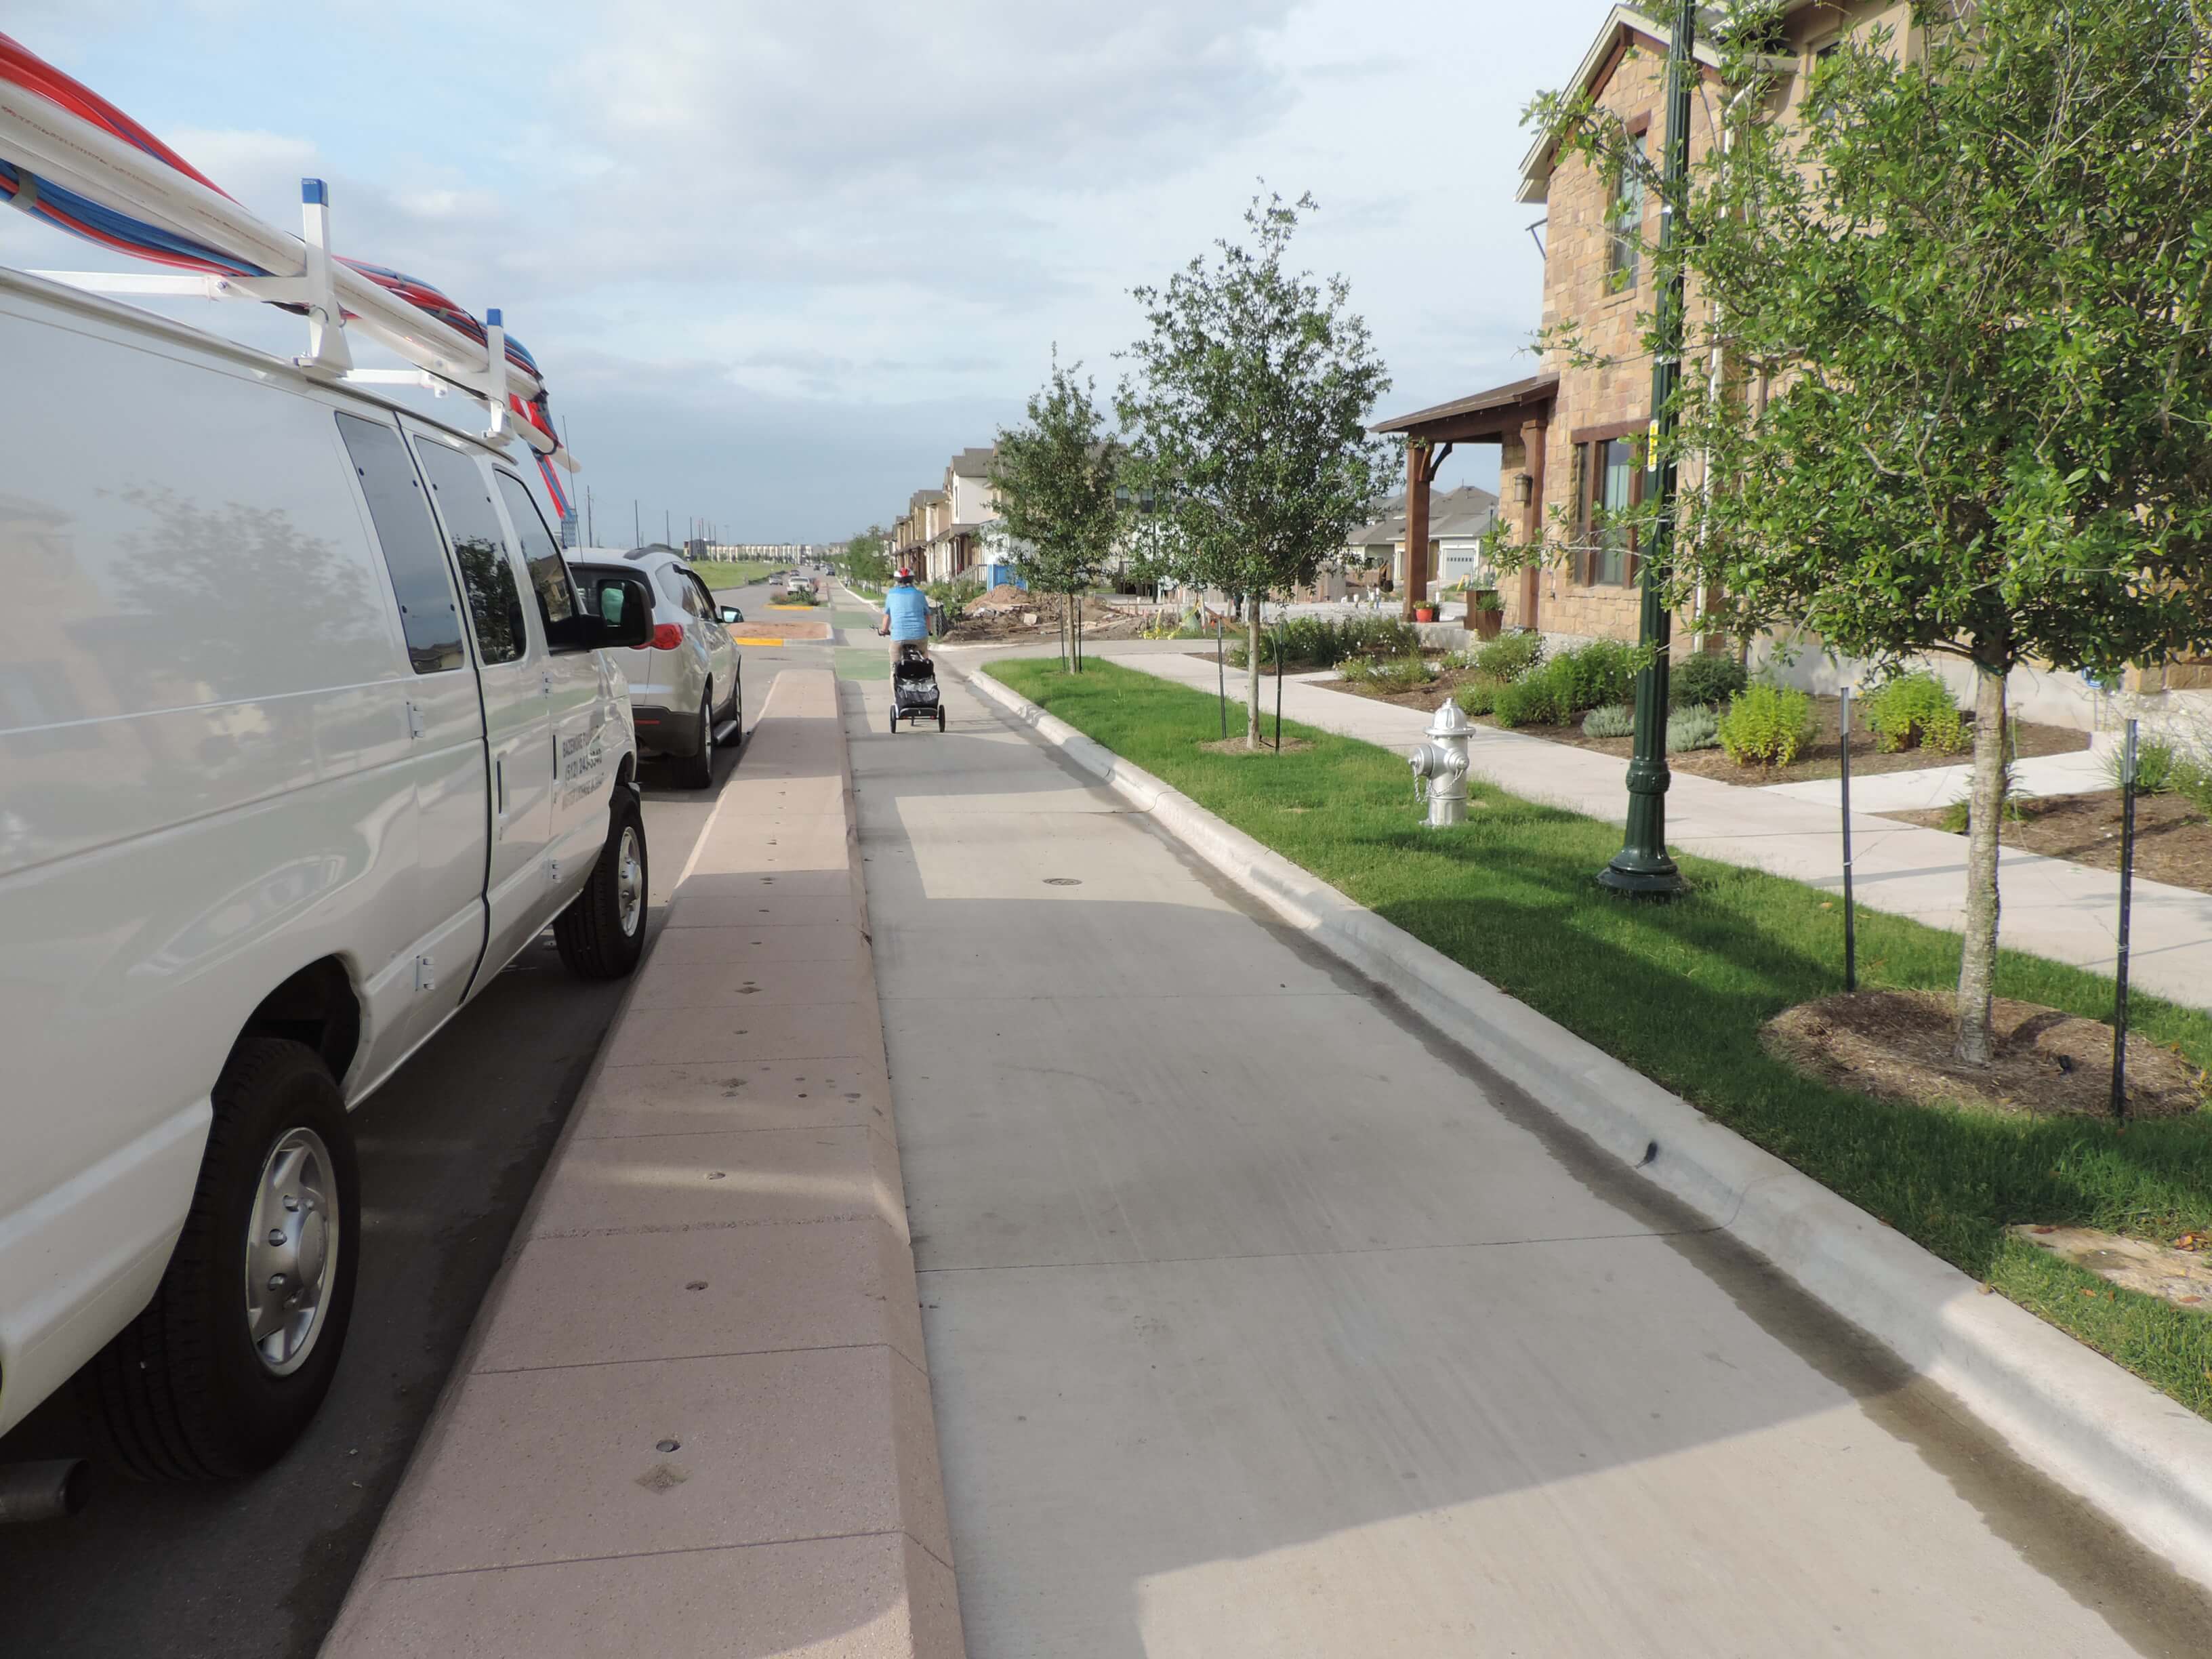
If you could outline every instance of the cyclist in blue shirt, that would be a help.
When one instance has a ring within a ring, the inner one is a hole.
[[[915,584],[912,569],[902,567],[896,571],[893,585],[886,595],[884,615],[878,631],[890,637],[890,660],[895,668],[908,644],[919,646],[926,652],[927,634],[927,599]]]

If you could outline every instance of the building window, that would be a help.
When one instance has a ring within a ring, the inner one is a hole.
[[[1627,159],[1614,171],[1608,259],[1608,291],[1618,294],[1635,289],[1638,279],[1644,206],[1644,188],[1642,168],[1646,154],[1647,134],[1640,131],[1629,137]]]
[[[1587,520],[1589,531],[1585,580],[1590,586],[1627,586],[1634,578],[1635,536],[1628,515],[1641,496],[1642,471],[1632,438],[1620,437],[1592,443],[1586,475],[1590,480]]]

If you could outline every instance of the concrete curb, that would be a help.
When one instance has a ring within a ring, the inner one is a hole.
[[[460,1653],[541,1659],[628,1651],[667,1656],[802,1651],[827,1659],[958,1659],[963,1646],[872,966],[841,691],[826,669],[782,673],[671,898],[668,917],[629,988],[322,1652],[325,1659]]]
[[[1807,1176],[1328,885],[984,673],[961,671],[978,695],[1062,751],[1285,921],[1375,981],[1610,1153],[1762,1255],[1819,1300],[1888,1347],[2000,1432],[2021,1455],[2196,1582],[2212,1587],[2212,1425],[2008,1299],[1984,1293],[1973,1280]]]

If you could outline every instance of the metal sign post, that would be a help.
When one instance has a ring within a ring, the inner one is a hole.
[[[1216,615],[1218,693],[1219,702],[1222,741],[1225,742],[1228,736],[1225,692],[1225,646],[1223,622],[1220,615]]]
[[[1853,856],[1850,807],[1850,714],[1852,688],[1847,684],[1842,688],[1840,703],[1841,771],[1841,827],[1844,885],[1844,976],[1846,993],[1856,992]]]
[[[2116,989],[2111,1103],[2113,1118],[2125,1121],[2125,1048],[2127,1036],[2132,873],[2135,834],[2135,802],[2138,754],[2139,721],[2131,718],[2127,720],[2122,775],[2122,825],[2119,872],[2119,909],[2116,969]]]

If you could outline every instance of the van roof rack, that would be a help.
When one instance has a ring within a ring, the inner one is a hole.
[[[544,375],[528,350],[506,333],[501,311],[490,308],[481,322],[428,283],[331,252],[329,191],[320,179],[302,179],[302,232],[298,237],[263,222],[122,111],[0,33],[0,198],[41,221],[112,250],[172,268],[162,273],[40,270],[31,274],[113,297],[179,295],[269,303],[305,317],[308,349],[293,362],[310,376],[355,384],[461,391],[487,410],[483,441],[501,447],[520,438],[534,453],[557,512],[570,512],[553,467],[580,470],[553,428]],[[346,336],[358,328],[415,367],[381,371],[356,368]]]

